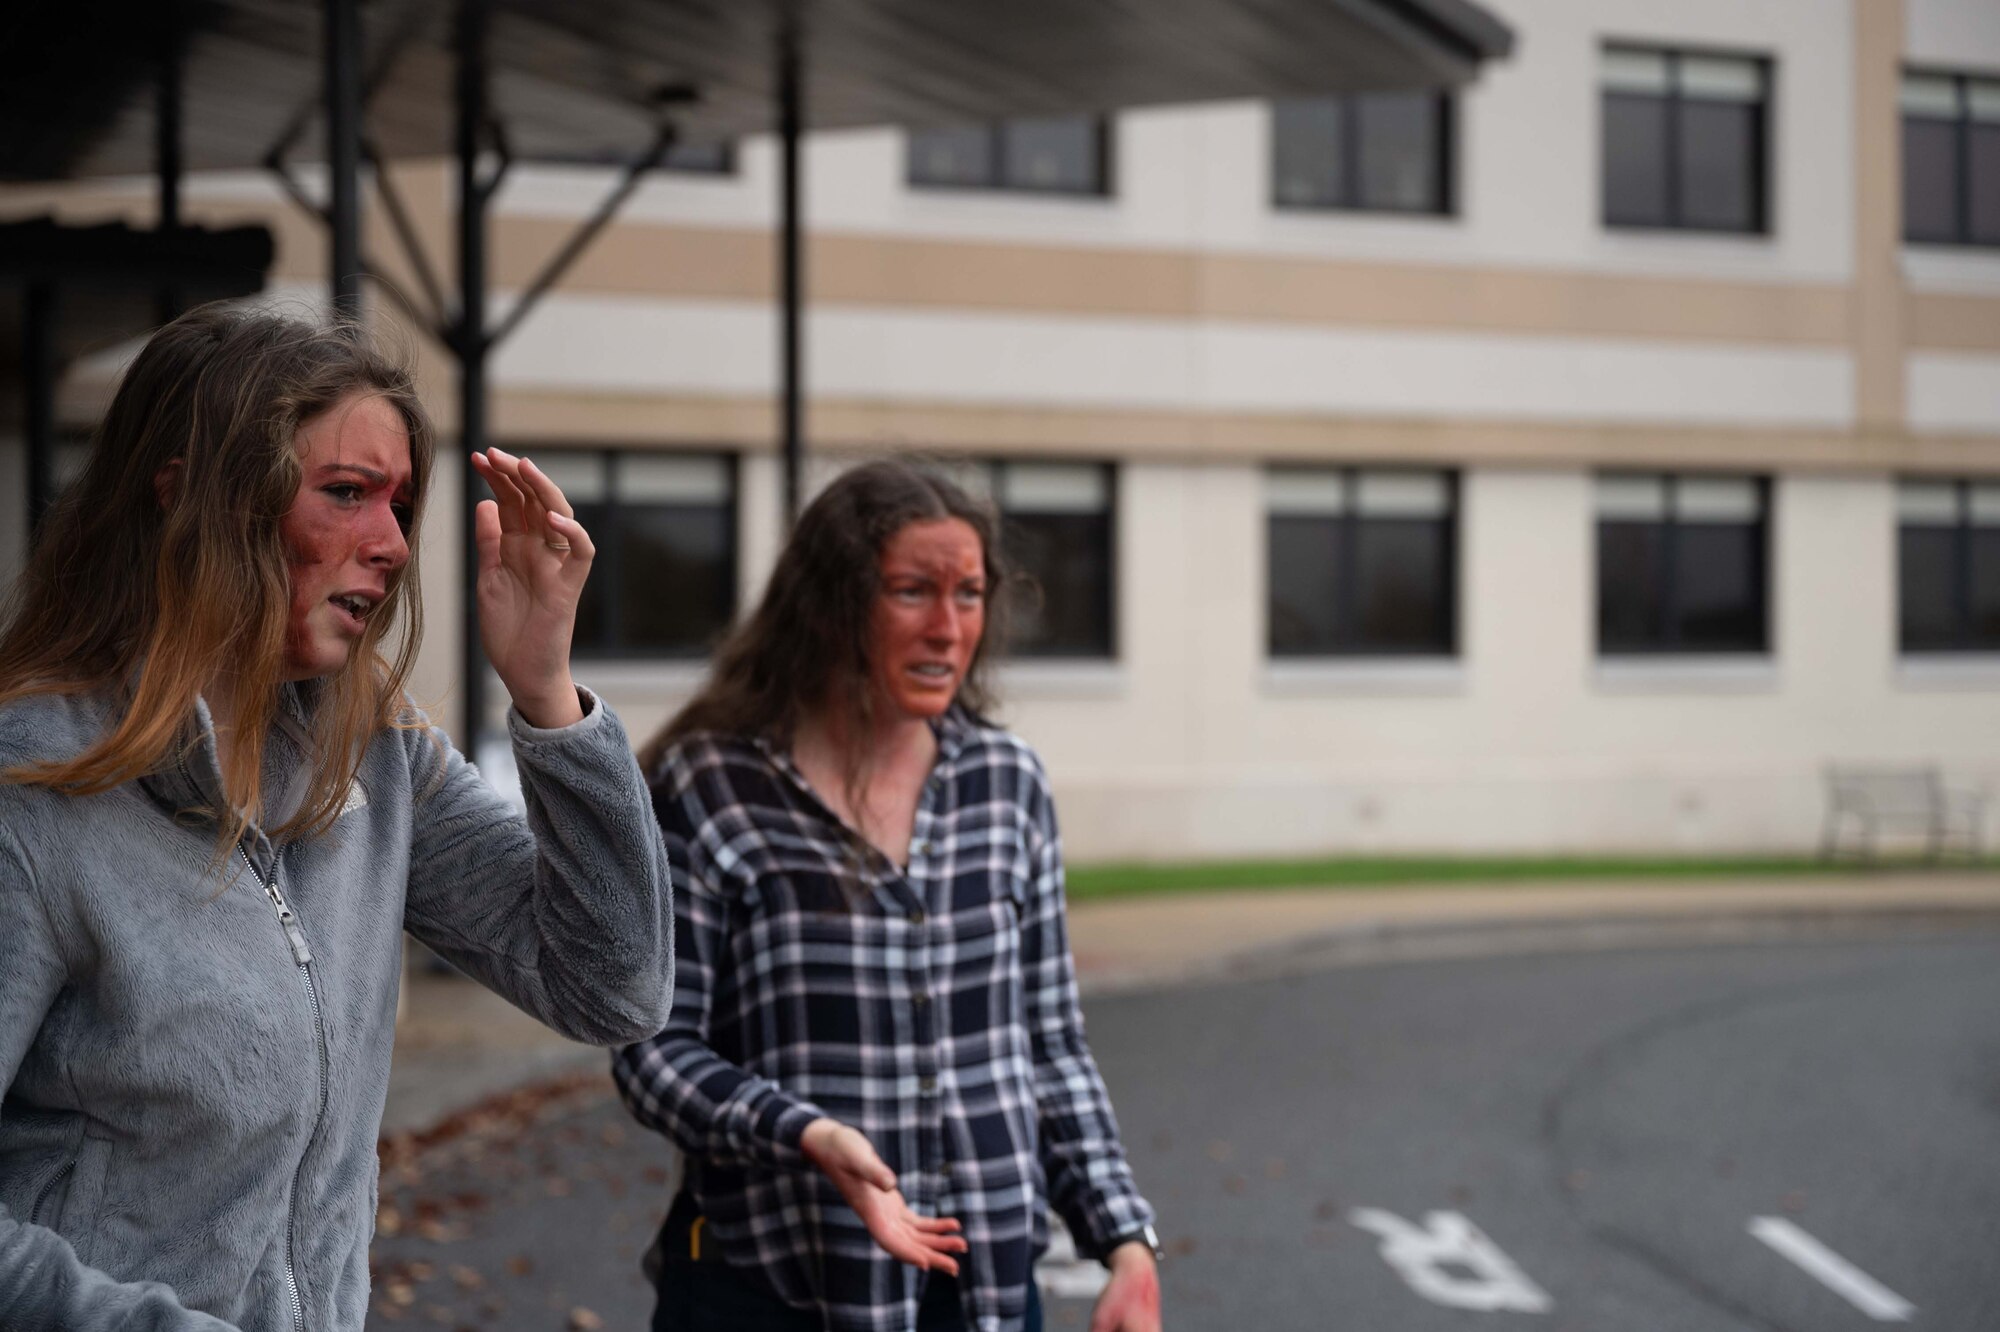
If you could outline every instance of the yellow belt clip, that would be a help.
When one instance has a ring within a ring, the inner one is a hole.
[[[705,1216],[699,1216],[691,1223],[689,1233],[690,1257],[692,1261],[699,1261],[701,1257],[701,1246],[700,1235],[706,1220]]]

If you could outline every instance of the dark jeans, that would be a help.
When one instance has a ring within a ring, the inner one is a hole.
[[[822,1325],[818,1312],[797,1309],[780,1300],[757,1270],[735,1268],[719,1260],[691,1261],[667,1261],[660,1270],[651,1332],[821,1332]],[[928,1278],[918,1315],[917,1332],[964,1332],[968,1326],[956,1278],[935,1273]],[[1042,1317],[1038,1289],[1029,1282],[1025,1332],[1042,1332]]]
[[[656,1302],[651,1332],[823,1332],[818,1311],[796,1309],[778,1297],[760,1270],[730,1266],[711,1250],[705,1252],[693,1235],[700,1225],[697,1205],[686,1192],[675,1196],[648,1259],[648,1270],[656,1273]],[[965,1332],[968,1326],[956,1278],[935,1273],[926,1280],[915,1332]],[[1024,1332],[1042,1332],[1042,1313],[1037,1286],[1029,1281]]]

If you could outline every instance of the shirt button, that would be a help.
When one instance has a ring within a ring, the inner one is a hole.
[[[921,1092],[928,1093],[934,1092],[936,1088],[936,1078],[929,1076],[920,1077],[919,1087]]]
[[[931,997],[928,992],[919,991],[912,994],[912,1002],[915,1007],[922,1008],[929,1004]]]
[[[945,1160],[940,1167],[940,1175],[948,1180],[952,1175],[953,1171],[953,1163],[949,1160]]]
[[[926,913],[921,909],[911,910],[908,917],[909,921],[912,925],[921,926],[926,922]]]
[[[928,840],[919,840],[913,844],[912,850],[915,854],[929,856],[934,850],[934,844]]]

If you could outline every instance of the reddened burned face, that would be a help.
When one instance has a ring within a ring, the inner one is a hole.
[[[345,666],[369,619],[387,598],[394,574],[409,560],[408,540],[413,502],[410,440],[400,412],[383,397],[356,393],[305,423],[299,434],[303,481],[280,526],[292,582],[286,649],[286,679],[299,680],[335,673]]]
[[[877,690],[891,717],[932,718],[948,710],[972,662],[984,628],[988,590],[984,553],[978,533],[962,519],[947,518],[907,524],[887,541],[878,559],[880,588],[872,615],[871,666]]]

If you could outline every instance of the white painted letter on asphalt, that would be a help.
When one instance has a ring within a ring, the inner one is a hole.
[[[1348,1212],[1351,1224],[1382,1237],[1381,1256],[1418,1295],[1440,1305],[1467,1310],[1547,1313],[1553,1302],[1506,1255],[1465,1216],[1444,1210],[1429,1213],[1422,1228],[1381,1209],[1363,1208]]]
[[[1748,1227],[1751,1234],[1784,1256],[1874,1320],[1896,1322],[1910,1321],[1916,1307],[1873,1279],[1790,1221],[1775,1217],[1754,1217]]]

